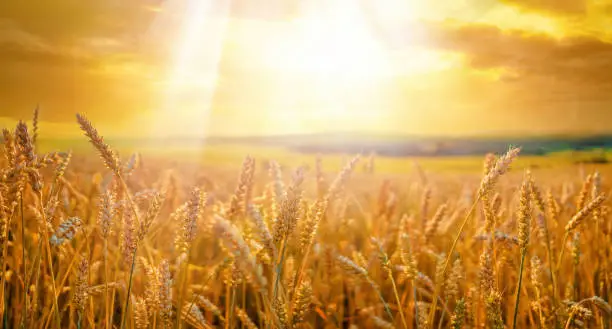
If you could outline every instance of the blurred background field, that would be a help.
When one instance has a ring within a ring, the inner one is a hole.
[[[393,148],[396,155],[381,155],[370,145],[363,145],[353,142],[345,147],[337,141],[338,150],[331,152],[324,148],[317,148],[314,144],[307,147],[279,145],[280,143],[265,145],[259,142],[231,141],[222,141],[190,140],[186,142],[176,141],[161,141],[116,140],[110,139],[110,141],[122,155],[127,156],[133,153],[138,153],[149,159],[180,162],[210,166],[227,166],[236,168],[245,155],[249,154],[262,159],[273,159],[284,165],[294,167],[311,162],[315,156],[320,155],[326,158],[331,169],[338,170],[349,157],[359,153],[367,157],[371,155],[376,157],[376,170],[380,173],[411,173],[418,166],[432,172],[478,172],[482,165],[482,157],[488,152],[459,151],[457,155],[451,155],[440,152],[433,155],[428,146],[428,142],[411,142],[412,145],[421,143],[422,151],[404,150],[396,145],[377,142],[380,147]],[[590,147],[586,149],[569,149],[564,145],[531,155],[528,148],[515,166],[520,169],[572,169],[585,168],[589,170],[606,167],[612,156],[612,151],[606,148]],[[89,156],[94,152],[86,141],[77,139],[55,140],[43,139],[39,141],[39,148],[45,152],[64,150],[72,150],[76,155]],[[512,145],[522,146],[522,144],[508,142],[499,147],[498,154],[503,152]],[[412,152],[417,155],[401,155]]]

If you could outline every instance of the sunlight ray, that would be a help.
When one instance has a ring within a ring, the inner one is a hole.
[[[164,98],[156,112],[156,119],[152,127],[157,137],[171,137],[167,134],[183,134],[192,138],[202,138],[206,136],[207,124],[218,77],[218,68],[221,57],[226,28],[229,20],[230,0],[213,1],[191,0],[184,3],[175,3],[169,1],[162,10],[175,19],[157,22],[159,28],[172,28],[164,25],[176,23],[176,17],[180,17],[179,21],[181,25],[176,37],[177,41],[174,45],[168,79],[163,90]]]

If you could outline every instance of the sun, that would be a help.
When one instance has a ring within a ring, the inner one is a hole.
[[[392,50],[388,42],[406,37],[410,30],[402,30],[402,36],[392,33],[407,20],[414,19],[411,0],[383,0],[373,3],[350,0],[308,1],[303,3],[292,17],[275,21],[245,19],[233,16],[229,4],[222,12],[207,0],[189,2],[190,6],[176,11],[176,17],[182,17],[176,28],[173,56],[169,64],[168,77],[162,84],[164,100],[156,114],[155,134],[185,134],[205,136],[211,134],[235,134],[235,124],[228,123],[227,117],[245,118],[253,111],[257,112],[257,125],[250,121],[245,123],[249,134],[309,133],[340,130],[363,131],[385,126],[391,116],[398,89],[396,85],[399,74],[414,76],[425,72],[439,61],[434,56],[410,47]]]
[[[287,29],[275,46],[264,54],[264,62],[266,66],[288,72],[325,76],[330,82],[343,83],[356,83],[388,72],[387,61],[385,52],[379,41],[372,32],[360,7],[350,0],[336,0],[327,8],[307,11],[287,24]]]
[[[315,129],[326,129],[325,125],[344,120],[346,125],[348,117],[353,125],[364,123],[372,118],[374,111],[360,112],[348,103],[349,99],[355,102],[367,102],[366,96],[360,91],[374,85],[392,73],[388,54],[372,30],[361,7],[351,0],[337,0],[328,2],[326,6],[312,6],[303,8],[300,15],[285,24],[279,37],[261,53],[260,64],[273,74],[281,76],[298,77],[306,82],[307,90],[295,90],[288,88],[278,91],[276,97],[286,98],[290,105],[293,99],[300,99],[309,104],[306,108],[300,106],[271,109],[266,109],[272,121],[287,118],[282,121],[283,128],[293,131],[303,131]]]

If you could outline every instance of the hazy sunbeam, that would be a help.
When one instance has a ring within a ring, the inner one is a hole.
[[[211,104],[219,75],[218,68],[221,57],[226,28],[228,21],[230,0],[190,0],[185,3],[175,0],[167,2],[162,10],[168,18],[162,18],[156,23],[158,28],[171,28],[166,24],[174,24],[178,21],[181,25],[174,46],[170,72],[165,86],[163,103],[155,111],[155,117],[153,129],[157,137],[183,136],[201,138],[207,135],[207,124],[211,109]]]

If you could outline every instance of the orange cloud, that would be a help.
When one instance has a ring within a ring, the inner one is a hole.
[[[531,33],[524,31],[504,31],[494,26],[486,25],[467,25],[453,26],[442,24],[433,24],[429,30],[429,40],[430,46],[440,49],[462,53],[466,55],[466,64],[477,69],[506,68],[523,76],[534,75],[545,76],[561,80],[568,80],[580,84],[589,84],[608,85],[612,84],[612,76],[607,72],[612,72],[612,43],[604,41],[595,37],[572,37],[554,38],[548,35]]]
[[[504,3],[519,7],[519,8],[530,11],[537,11],[557,13],[568,14],[578,14],[585,13],[588,7],[588,0],[500,0]]]

